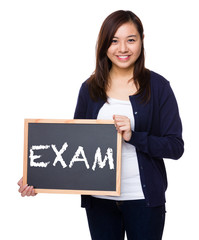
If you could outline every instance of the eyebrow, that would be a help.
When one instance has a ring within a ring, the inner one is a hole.
[[[138,35],[131,35],[127,36],[127,38],[132,37],[136,37]],[[115,36],[112,38],[117,38],[117,39],[119,38]]]

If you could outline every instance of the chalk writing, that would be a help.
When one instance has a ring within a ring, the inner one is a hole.
[[[47,167],[47,165],[51,162],[45,162],[47,163],[41,162],[35,162],[34,160],[39,158],[42,156],[40,155],[34,155],[34,150],[44,150],[50,148],[50,146],[48,145],[41,145],[37,146],[32,146],[30,150],[30,166],[33,167]]]
[[[57,166],[56,165],[59,160],[60,162],[63,167],[63,168],[67,167],[67,166],[61,155],[64,153],[64,150],[65,152],[68,146],[67,142],[66,144],[65,142],[64,144],[59,152],[58,152],[56,147],[55,145],[51,145],[52,149],[53,149],[57,156],[54,161],[53,166]]]
[[[107,160],[109,160],[109,165],[110,169],[114,169],[113,151],[111,148],[108,148],[104,159],[102,162],[102,158],[101,149],[98,147],[95,154],[95,159],[92,169],[95,170],[96,166],[97,162],[98,163],[100,168],[103,168],[106,164]]]
[[[67,150],[68,146],[67,142],[65,142],[60,150],[58,152],[56,145],[53,144],[49,145],[33,145],[30,149],[30,156],[29,154],[30,160],[30,166],[33,167],[41,167],[45,168],[50,164],[50,160],[49,162],[35,162],[35,160],[40,158],[43,156],[41,155],[34,155],[35,151],[38,150],[46,150],[50,148],[51,147],[55,153],[56,157],[54,160],[53,165],[55,167],[59,161],[63,168],[65,168],[68,166],[62,156],[63,153]],[[112,148],[107,148],[107,150],[104,158],[102,161],[102,155],[100,147],[98,147],[96,151],[94,156],[94,160],[92,168],[93,171],[97,170],[96,169],[97,163],[100,169],[105,167],[108,160],[108,162],[110,170],[114,170],[114,165],[113,152]],[[69,168],[72,168],[75,163],[80,162],[84,162],[87,169],[91,168],[90,167],[85,154],[84,149],[82,146],[78,146],[77,150],[76,151],[69,164]]]
[[[76,152],[75,153],[75,154],[72,159],[70,163],[69,168],[71,168],[73,166],[74,162],[83,162],[81,161],[85,162],[86,168],[88,169],[90,168],[84,152],[83,147],[79,146]],[[83,158],[79,158],[79,155],[81,154]]]

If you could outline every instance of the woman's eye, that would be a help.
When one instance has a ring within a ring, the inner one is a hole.
[[[128,39],[128,42],[132,43],[135,42],[135,39]]]
[[[116,39],[113,39],[112,42],[114,44],[118,42]]]

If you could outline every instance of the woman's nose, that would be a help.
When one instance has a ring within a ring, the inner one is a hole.
[[[118,50],[122,53],[124,53],[128,51],[128,48],[126,43],[124,42],[120,42],[119,47],[119,49]]]

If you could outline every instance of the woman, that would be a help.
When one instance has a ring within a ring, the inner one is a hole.
[[[145,68],[144,57],[144,41],[143,27],[139,18],[133,12],[120,10],[113,13],[106,18],[102,25],[98,38],[96,53],[96,69],[89,79],[82,84],[80,90],[76,108],[74,118],[79,119],[114,119],[116,128],[123,136],[122,153],[121,196],[117,197],[107,196],[82,196],[82,207],[86,208],[87,216],[92,239],[97,240],[119,240],[124,239],[125,231],[128,239],[149,240],[161,240],[163,231],[165,216],[165,193],[167,186],[167,178],[163,158],[179,159],[183,153],[182,127],[176,100],[168,81],[160,75]],[[34,189],[28,186],[23,187],[19,181],[21,195],[35,195]]]

